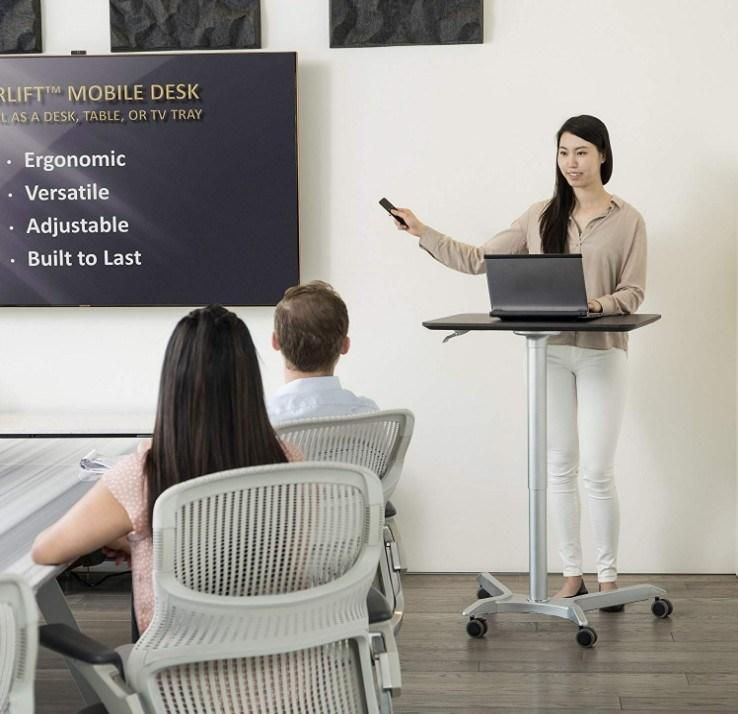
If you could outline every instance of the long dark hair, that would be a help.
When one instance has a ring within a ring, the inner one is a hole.
[[[212,305],[192,312],[179,321],[167,345],[162,368],[156,417],[151,447],[146,456],[144,470],[147,481],[149,528],[153,522],[153,507],[157,498],[170,486],[204,474],[240,467],[286,462],[287,458],[267,416],[257,355],[249,330],[239,317],[220,305]]]
[[[569,219],[575,199],[573,190],[560,170],[557,161],[556,168],[556,180],[554,193],[540,217],[540,231],[543,253],[566,253]],[[575,135],[595,145],[605,159],[599,168],[603,185],[609,181],[613,168],[613,159],[608,130],[604,123],[596,117],[588,115],[581,115],[567,119],[556,134],[556,149],[558,153],[561,136],[567,132]]]

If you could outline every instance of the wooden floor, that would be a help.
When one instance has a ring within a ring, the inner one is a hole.
[[[473,575],[407,575],[404,579],[408,609],[399,638],[404,684],[401,697],[395,700],[395,714],[487,714],[505,712],[738,712],[738,579],[734,576],[621,576],[621,585],[649,582],[667,589],[675,610],[672,617],[661,621],[652,616],[648,602],[629,605],[624,613],[590,613],[590,619],[600,638],[592,650],[583,649],[574,641],[575,625],[555,619],[521,614],[498,615],[489,619],[489,631],[485,639],[473,640],[466,635],[460,611],[475,598],[476,584]],[[114,646],[129,639],[129,600],[120,583],[85,592],[77,590],[67,597],[84,632]],[[67,714],[76,711],[80,700],[61,658],[41,652],[38,665],[37,714]],[[521,575],[502,578],[513,590],[526,592],[527,579]]]

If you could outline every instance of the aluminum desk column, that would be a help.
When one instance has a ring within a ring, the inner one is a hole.
[[[536,602],[548,600],[547,587],[547,377],[547,342],[549,333],[525,333],[527,347],[528,437],[529,534],[529,544],[530,600]]]

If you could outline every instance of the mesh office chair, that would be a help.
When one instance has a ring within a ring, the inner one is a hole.
[[[35,599],[29,586],[19,576],[6,574],[0,576],[0,714],[34,714],[34,673],[37,653],[38,635],[38,613]]]
[[[168,489],[156,502],[154,514],[154,568],[155,610],[151,625],[128,653],[124,667],[116,653],[90,644],[90,639],[58,624],[41,628],[42,645],[86,662],[78,666],[99,694],[109,714],[137,712],[176,714],[204,713],[338,714],[391,712],[386,657],[369,633],[366,600],[380,555],[383,501],[380,483],[369,470],[346,465],[293,463],[233,470],[197,478]]]
[[[398,632],[404,612],[404,597],[400,575],[406,568],[395,508],[389,500],[399,480],[414,427],[414,415],[408,410],[384,410],[356,416],[326,417],[285,422],[277,426],[277,433],[283,441],[295,446],[306,460],[315,461],[344,462],[369,468],[381,479],[386,504],[383,537],[385,548],[378,575],[380,589],[389,602],[392,610],[391,628],[394,632]]]

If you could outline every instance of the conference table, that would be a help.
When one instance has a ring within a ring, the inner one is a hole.
[[[139,441],[150,433],[152,419],[96,417],[93,424],[71,424],[67,417],[42,418],[26,418],[2,414],[0,418],[0,572],[18,574],[33,588],[41,612],[46,622],[63,623],[79,629],[56,579],[69,565],[38,565],[31,559],[31,548],[36,535],[58,519],[92,487],[101,473],[94,469],[83,469],[80,464],[82,458],[99,455],[111,462],[135,450]],[[70,668],[86,704],[99,701],[90,687]]]

